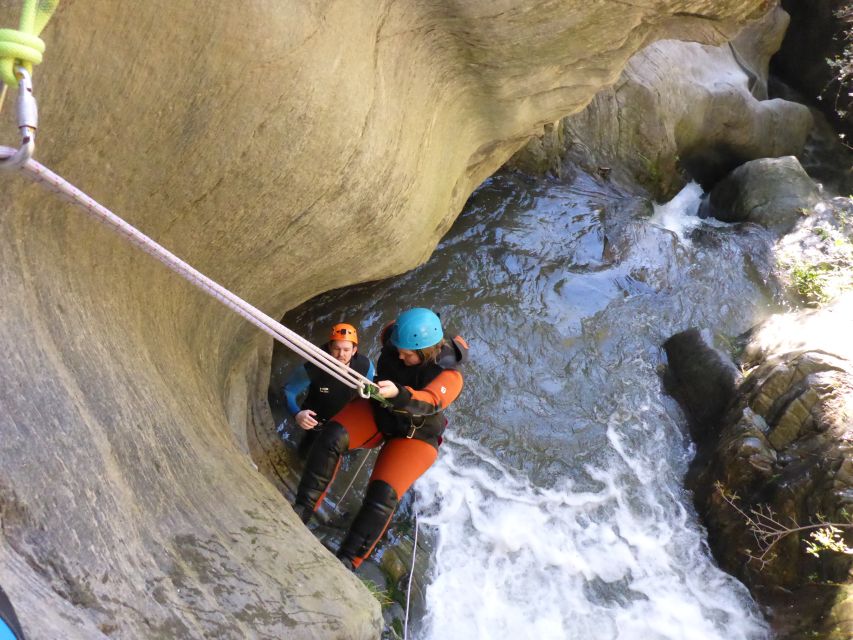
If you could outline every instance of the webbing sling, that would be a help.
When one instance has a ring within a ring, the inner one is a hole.
[[[38,37],[50,19],[58,4],[59,0],[23,0],[22,7],[18,29],[0,29],[0,80],[8,86],[15,86],[18,80],[15,71],[15,67],[21,66],[31,73],[33,65],[41,63],[45,49],[45,42]]]

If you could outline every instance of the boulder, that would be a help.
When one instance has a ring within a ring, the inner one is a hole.
[[[805,544],[823,519],[846,526],[853,523],[853,422],[853,348],[848,337],[853,329],[853,294],[817,312],[799,312],[776,317],[753,333],[739,360],[746,373],[732,400],[716,425],[718,437],[699,441],[697,454],[688,477],[688,486],[694,491],[697,507],[708,528],[710,545],[721,566],[745,582],[759,602],[771,606],[771,620],[778,638],[818,637],[839,640],[853,636],[853,556],[824,550],[815,557],[809,554]],[[695,400],[684,394],[678,397],[690,414]],[[841,529],[844,542],[853,547],[853,529]],[[708,351],[699,344],[699,357]]]
[[[820,199],[820,188],[807,174],[794,156],[767,158],[748,162],[736,169],[712,189],[700,208],[699,215],[703,217],[713,217],[726,222],[752,222],[768,228],[781,235],[789,232],[796,224]]]
[[[740,373],[730,358],[714,347],[708,333],[692,328],[669,337],[663,345],[667,356],[667,376],[665,380],[668,393],[677,399],[687,412],[694,440],[700,441],[719,435],[713,430],[719,427],[720,419],[735,396],[735,390],[740,380]]]
[[[425,260],[475,187],[545,125],[582,108],[600,88],[616,79],[630,55],[659,38],[684,38],[718,45],[766,10],[765,0],[670,0],[648,3],[525,0],[304,2],[256,0],[213,4],[187,0],[62,2],[44,33],[47,55],[33,77],[41,114],[37,157],[209,276],[275,317],[321,291],[400,273]],[[267,398],[271,340],[57,197],[9,173],[0,176],[0,276],[4,300],[0,323],[0,508],[0,580],[32,638],[251,638],[375,638],[383,625],[377,601],[300,523],[276,487],[264,444],[273,428]],[[17,140],[13,119],[4,117],[0,139]],[[4,27],[18,17],[5,10]]]

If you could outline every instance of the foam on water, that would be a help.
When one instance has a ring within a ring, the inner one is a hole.
[[[396,279],[331,293],[286,321],[305,335],[325,336],[326,326],[343,318],[358,325],[367,350],[388,318],[409,306],[434,305],[472,344],[472,358],[466,370],[466,388],[449,413],[449,437],[433,467],[416,484],[415,510],[434,543],[424,617],[409,626],[419,640],[516,638],[606,640],[755,640],[768,637],[767,627],[744,586],[715,566],[683,481],[692,453],[681,414],[660,386],[661,343],[672,334],[693,326],[737,336],[766,313],[761,280],[753,277],[757,232],[728,225],[716,230],[695,216],[702,190],[693,183],[648,219],[646,203],[622,196],[580,171],[571,184],[528,183],[513,175],[494,177],[479,190],[428,263]]]
[[[688,242],[687,235],[691,230],[701,225],[703,221],[697,215],[703,193],[702,187],[694,182],[690,182],[671,200],[665,203],[654,205],[654,213],[650,221],[653,224],[674,232],[682,242]]]
[[[426,639],[529,638],[562,640],[568,638],[622,639],[735,640],[767,637],[766,627],[758,615],[744,606],[744,587],[709,563],[699,530],[689,525],[682,498],[650,481],[655,469],[639,468],[647,483],[636,477],[633,456],[616,456],[609,468],[587,468],[587,472],[598,488],[581,491],[570,481],[551,489],[538,488],[501,466],[500,462],[472,441],[455,438],[444,447],[437,463],[417,486],[421,523],[433,527],[437,535],[433,581],[427,589],[427,619],[419,637]]]
[[[692,453],[677,419],[667,411],[651,346],[683,327],[690,293],[681,294],[681,302],[663,303],[659,292],[614,298],[583,327],[574,368],[538,361],[530,371],[535,381],[564,370],[566,389],[587,388],[589,422],[605,430],[599,446],[574,473],[544,488],[502,463],[506,457],[468,439],[450,438],[436,464],[417,485],[417,508],[436,539],[432,581],[426,592],[426,616],[418,636],[423,640],[497,638],[653,640],[754,640],[768,637],[768,628],[743,585],[714,565],[682,479]],[[646,281],[659,291],[694,290],[705,296],[703,284],[692,285],[683,275],[694,264],[702,274],[701,260],[714,260],[706,249],[701,259],[685,236],[704,222],[695,216],[703,191],[694,182],[666,205],[657,205],[645,231],[636,232],[631,248],[610,272],[612,279],[644,268]],[[575,426],[563,392],[552,397],[553,415],[546,411],[534,418],[556,433]],[[548,302],[541,313],[559,327],[568,325],[560,316],[568,302]],[[607,381],[597,392],[582,385],[591,379]],[[464,420],[476,419],[474,411],[462,409]],[[678,242],[660,231],[659,226],[677,234]],[[590,282],[594,274],[579,276]]]

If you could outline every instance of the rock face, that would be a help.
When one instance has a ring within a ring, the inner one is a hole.
[[[692,177],[707,187],[746,160],[800,153],[813,123],[807,106],[779,99],[767,100],[767,72],[770,56],[778,49],[788,23],[788,15],[778,7],[727,45],[717,47],[688,42],[664,41],[651,44],[631,59],[616,84],[600,92],[583,111],[562,121],[563,134],[575,158],[593,167],[600,166],[611,169],[613,178],[627,184],[638,182],[660,199],[673,196]],[[533,142],[530,154],[535,158],[542,146]],[[517,162],[523,169],[536,164],[520,158]]]
[[[424,261],[474,188],[544,125],[582,108],[600,88],[616,79],[629,56],[658,38],[681,38],[719,44],[768,8],[764,0],[682,0],[652,3],[508,0],[311,3],[256,0],[210,6],[188,0],[63,2],[45,34],[47,57],[34,76],[41,116],[38,157],[199,269],[274,316],[324,290],[398,273]],[[264,459],[259,434],[272,427],[266,397],[270,340],[53,196],[12,175],[3,175],[0,191],[0,270],[4,302],[0,323],[0,516],[0,577],[30,638],[374,638],[382,622],[377,602],[301,526],[279,492],[253,467],[247,452]],[[10,143],[18,136],[8,123],[0,133]]]
[[[823,304],[842,296],[847,291],[853,290],[853,199],[848,197],[823,200],[807,211],[808,215],[802,216],[793,231],[778,240],[774,250],[775,265],[774,270],[777,279],[788,285],[791,302],[813,305]]]
[[[783,235],[792,230],[797,223],[820,200],[820,191],[816,183],[808,176],[794,156],[770,158],[750,161],[740,166],[714,187],[700,209],[699,215],[703,217],[714,217],[726,222],[753,222]]]
[[[798,638],[814,632],[817,637],[839,640],[853,635],[853,557],[842,553],[822,552],[817,559],[805,551],[812,528],[756,541],[756,524],[767,529],[816,525],[820,520],[853,525],[853,351],[849,337],[853,327],[853,296],[849,296],[820,311],[779,316],[755,333],[740,358],[746,377],[723,405],[725,415],[696,426],[717,436],[701,441],[689,483],[695,492],[697,506],[707,525],[712,548],[722,567],[744,580],[759,601],[773,606],[772,620],[780,638]],[[685,348],[683,336],[681,350],[666,349],[672,366],[683,375],[675,374],[680,386],[694,389],[708,383],[698,363],[704,361],[706,371],[731,366],[720,362],[720,355],[694,339],[694,349]],[[842,530],[847,546],[853,546],[853,529]],[[700,415],[687,404],[688,415]],[[688,394],[676,396],[690,402]]]
[[[668,390],[690,414],[689,424],[694,427],[693,439],[702,442],[717,435],[715,428],[733,397],[741,376],[737,368],[717,351],[706,334],[694,328],[672,336],[664,344],[669,364],[667,384]]]

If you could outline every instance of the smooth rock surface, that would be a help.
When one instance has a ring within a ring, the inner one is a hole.
[[[542,127],[584,107],[598,90],[616,79],[631,54],[659,38],[680,38],[720,44],[768,8],[765,0],[684,0],[648,3],[562,1],[300,2],[262,0],[208,5],[188,0],[63,2],[44,34],[47,57],[34,76],[41,113],[37,157],[199,269],[274,316],[324,290],[398,273],[424,261],[476,186]],[[382,621],[377,601],[300,524],[278,490],[252,466],[248,450],[264,465],[263,436],[272,427],[266,397],[271,340],[64,202],[15,176],[3,175],[0,191],[0,273],[4,302],[0,323],[0,515],[0,578],[32,640],[112,638],[375,638]],[[16,22],[19,2],[0,0],[3,24]],[[18,139],[11,122],[4,119],[2,141]]]
[[[650,45],[632,57],[616,84],[600,92],[583,111],[563,120],[564,137],[575,158],[591,168],[602,167],[624,185],[638,182],[660,199],[669,199],[692,177],[707,188],[744,161],[800,153],[814,121],[806,106],[785,100],[767,100],[767,71],[770,57],[779,47],[788,24],[788,15],[777,7],[760,21],[749,26],[732,42],[716,47],[691,42],[663,41]],[[536,142],[529,153],[534,159],[541,150]],[[522,168],[538,163],[518,160]]]
[[[820,199],[820,188],[807,174],[794,156],[768,158],[750,161],[740,166],[714,187],[700,209],[700,217],[713,217],[726,222],[753,222],[783,235],[792,230],[797,223]]]

